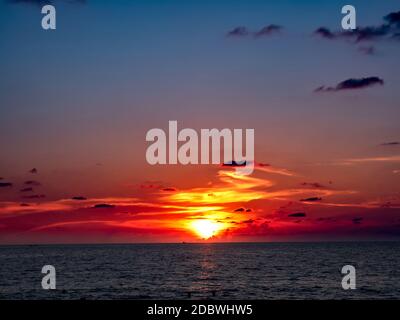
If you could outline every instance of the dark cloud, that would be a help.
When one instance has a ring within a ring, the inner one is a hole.
[[[384,19],[386,21],[390,24],[388,25],[394,25],[398,27],[400,27],[400,11],[396,12],[393,12],[385,16]]]
[[[390,142],[382,143],[381,146],[391,146],[400,145],[400,142],[396,141],[392,142]]]
[[[36,168],[34,168],[30,170],[29,173],[35,174],[39,172],[38,171]]]
[[[278,25],[272,24],[269,25],[264,27],[260,30],[254,33],[255,38],[256,37],[267,36],[277,33],[279,33],[283,28],[283,27]]]
[[[374,40],[388,36],[391,32],[390,25],[383,24],[377,27],[373,26],[364,27],[360,27],[354,30],[350,30],[334,32],[327,28],[321,27],[315,30],[314,34],[323,38],[331,40],[338,39],[347,39],[352,41],[355,43],[359,43],[363,41],[369,41]]]
[[[176,188],[170,187],[166,187],[168,188],[163,188],[162,191],[169,192],[175,192],[178,190]]]
[[[336,91],[331,87],[329,87],[321,86],[317,88],[313,91],[316,92],[327,92]]]
[[[241,162],[232,161],[224,163],[223,164],[222,166],[233,167],[242,167],[246,166],[247,162],[245,161]]]
[[[359,43],[365,41],[371,41],[391,38],[395,37],[398,28],[400,28],[400,11],[396,12],[393,12],[383,17],[384,23],[376,26],[371,26],[359,27],[355,30],[337,31],[332,31],[325,27],[321,27],[315,30],[314,34],[323,38],[332,40],[335,39],[346,39],[350,40],[355,43]],[[367,50],[360,50],[361,52],[369,54],[373,54],[374,49]]]
[[[390,34],[391,29],[390,26],[384,24],[377,27],[372,26],[366,27],[361,27],[351,31],[345,31],[338,34],[338,37],[347,38],[354,40],[354,42],[358,43],[364,41],[368,41],[377,39],[385,37]]]
[[[30,205],[26,203],[21,203],[20,206],[23,207],[29,207]]]
[[[301,199],[300,201],[305,202],[309,202],[320,201],[323,199],[319,197],[308,197],[310,198]]]
[[[348,90],[361,89],[369,87],[376,85],[383,85],[384,83],[383,79],[379,78],[380,77],[372,76],[374,77],[358,78],[351,78],[341,82],[334,87],[329,87],[321,86],[314,90],[316,92],[334,92],[344,90]]]
[[[87,200],[87,198],[82,196],[75,196],[70,199],[80,201]]]
[[[249,30],[248,28],[243,26],[239,26],[233,29],[227,33],[228,38],[229,37],[236,37],[240,38],[250,36],[252,35],[256,38],[264,37],[272,35],[280,32],[283,28],[282,26],[274,24],[270,24],[257,31],[254,32]]]
[[[114,208],[115,206],[116,205],[101,203],[103,204],[98,204],[94,205],[94,208]]]
[[[352,221],[354,224],[360,224],[362,222],[363,218],[359,217],[355,217],[357,218],[353,218]]]
[[[29,181],[25,181],[24,184],[27,185],[36,186],[40,186],[41,184],[37,181],[31,180],[27,180]]]
[[[288,217],[298,217],[296,218],[302,217],[306,217],[306,213],[302,212],[298,212],[296,213],[288,214]]]
[[[25,196],[22,198],[29,199],[39,199],[47,197],[43,194],[38,194],[40,195],[35,195]]]
[[[242,223],[248,224],[252,224],[255,220],[251,219],[246,220],[242,221]]]
[[[140,185],[140,189],[162,189],[163,187],[163,183],[160,181],[146,181]]]
[[[325,27],[320,27],[314,31],[314,34],[326,39],[335,39],[336,37],[336,35],[327,28]]]
[[[337,90],[356,89],[364,88],[378,84],[378,85],[382,85],[385,83],[384,82],[381,78],[377,77],[373,76],[375,77],[369,77],[357,79],[349,79],[342,82],[337,85],[335,89]]]
[[[246,27],[240,26],[239,26],[228,32],[227,35],[229,37],[244,37],[249,35],[250,33]]]
[[[270,167],[271,165],[272,164],[264,163],[258,163],[258,166],[263,167]]]
[[[28,188],[24,188],[19,191],[21,192],[32,192],[33,190],[33,188],[31,187],[26,187]]]
[[[325,187],[321,184],[316,182],[304,182],[300,184],[303,186],[317,188],[323,188]]]
[[[234,212],[245,212],[249,213],[247,212],[252,212],[253,210],[249,208],[240,207],[240,208],[235,209]]]
[[[12,187],[13,184],[8,182],[0,182],[0,187]]]

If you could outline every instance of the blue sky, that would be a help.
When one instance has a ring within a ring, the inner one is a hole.
[[[26,160],[56,170],[84,170],[96,163],[109,163],[108,175],[121,179],[127,174],[116,169],[124,166],[133,178],[145,179],[148,172],[143,170],[145,149],[144,136],[148,129],[167,126],[167,120],[177,120],[184,126],[198,128],[218,127],[255,128],[258,155],[286,165],[330,160],[346,157],[375,156],[375,145],[399,138],[398,41],[379,40],[356,44],[340,40],[325,40],[312,34],[321,25],[337,31],[340,27],[342,1],[85,1],[54,1],[57,11],[57,31],[41,30],[40,6],[27,2],[0,1],[1,74],[0,83],[0,140],[3,152],[0,167],[13,176],[26,169]],[[354,1],[359,26],[376,26],[384,22],[382,17],[399,9],[397,1]],[[334,86],[345,79],[377,76],[385,80],[385,86],[345,92],[317,94],[312,91],[321,85]],[[228,38],[226,33],[241,25],[255,32],[270,24],[282,25],[281,33],[258,39],[252,37]],[[363,46],[374,46],[376,54],[367,56],[358,50]]]

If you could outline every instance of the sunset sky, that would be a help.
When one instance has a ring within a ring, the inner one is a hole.
[[[0,0],[0,244],[24,243],[137,242],[374,240],[400,239],[400,1],[350,1],[356,7],[358,31],[348,34],[341,29],[341,7],[349,3],[341,1],[172,0],[104,1],[53,0],[57,13],[57,30],[48,32],[41,28],[41,6],[48,2],[37,0]],[[220,165],[149,165],[146,161],[146,132],[153,128],[168,129],[168,120],[177,120],[179,128],[255,129],[255,172],[249,176],[238,175],[233,168]]]

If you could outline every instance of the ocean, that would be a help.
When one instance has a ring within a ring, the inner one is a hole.
[[[0,299],[273,299],[400,299],[400,242],[333,242],[331,243],[266,243],[182,244],[66,245],[0,246]],[[43,290],[41,286],[42,276],[41,270],[44,265],[53,265],[56,270],[56,290]],[[343,290],[341,269],[344,265],[353,265],[356,270],[356,290]]]

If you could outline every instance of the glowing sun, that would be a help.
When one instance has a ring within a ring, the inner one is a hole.
[[[191,223],[191,227],[201,238],[206,239],[207,239],[215,235],[221,228],[221,227],[218,223],[211,220],[207,220],[203,219],[201,220],[197,220]]]

